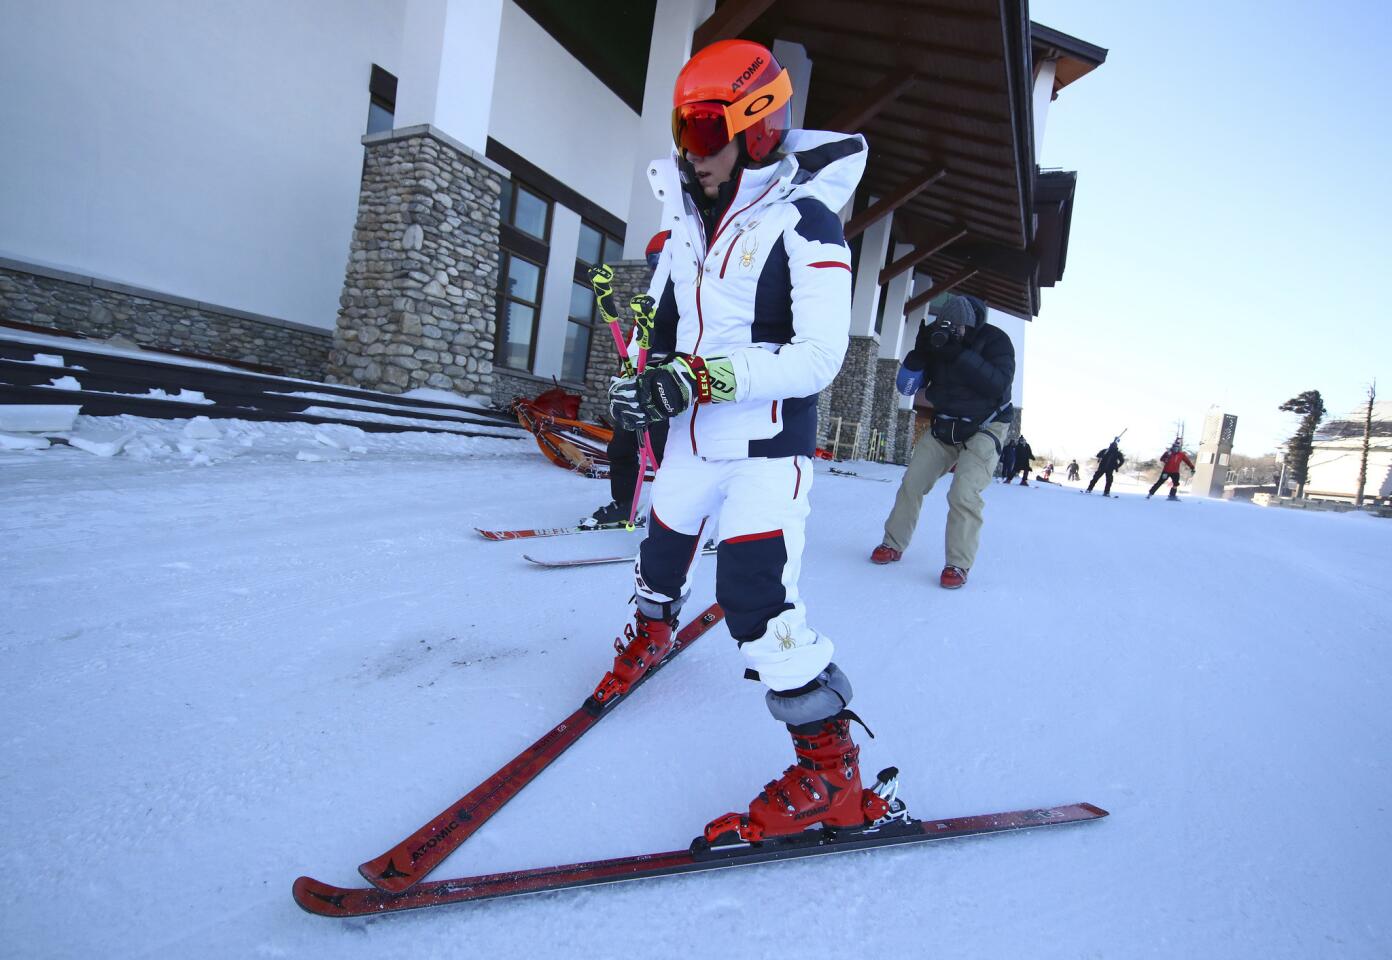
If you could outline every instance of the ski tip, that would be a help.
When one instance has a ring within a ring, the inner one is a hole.
[[[1074,807],[1090,814],[1089,819],[1098,819],[1106,817],[1110,815],[1109,811],[1091,803],[1082,802],[1074,805]]]
[[[294,881],[292,888],[292,896],[298,906],[306,912],[320,916],[345,916],[349,913],[343,907],[343,899],[347,891],[321,882],[307,876],[301,876]]]

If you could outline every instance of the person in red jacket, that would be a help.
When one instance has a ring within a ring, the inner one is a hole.
[[[1179,482],[1181,465],[1187,464],[1192,473],[1195,469],[1193,461],[1189,457],[1182,449],[1181,440],[1177,438],[1169,449],[1162,456],[1162,471],[1159,477],[1150,489],[1146,499],[1150,499],[1163,484],[1167,478],[1171,480],[1171,489],[1167,499],[1178,500],[1177,493]]]

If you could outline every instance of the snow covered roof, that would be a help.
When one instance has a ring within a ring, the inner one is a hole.
[[[1317,431],[1315,437],[1316,442],[1329,442],[1353,439],[1361,440],[1364,434],[1366,413],[1366,405],[1345,416],[1325,422]],[[1374,402],[1373,409],[1372,436],[1376,439],[1392,439],[1392,401]]]

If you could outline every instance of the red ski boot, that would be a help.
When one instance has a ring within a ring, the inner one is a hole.
[[[597,703],[605,704],[625,694],[656,664],[666,657],[672,648],[675,623],[646,617],[642,612],[636,612],[635,623],[625,627],[623,637],[615,640],[614,646],[618,654],[615,659],[613,669],[606,674],[591,696]]]
[[[798,834],[817,823],[830,827],[859,827],[885,816],[889,804],[874,791],[862,789],[858,761],[860,748],[851,740],[848,710],[824,721],[811,733],[789,727],[798,761],[778,779],[769,783],[751,803],[748,814],[729,813],[710,822],[703,831],[706,843],[757,842],[769,838]]]

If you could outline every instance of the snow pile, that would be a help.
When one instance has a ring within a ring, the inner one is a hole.
[[[126,415],[111,417],[76,416],[78,407],[0,406],[0,455],[25,456],[59,456],[66,447],[51,447],[45,436],[65,441],[67,446],[87,453],[148,463],[182,463],[194,466],[207,466],[239,458],[273,461],[293,460],[319,462],[378,457],[467,457],[528,456],[537,451],[530,439],[475,437],[436,433],[368,433],[356,427],[334,424],[285,423],[199,417],[188,419],[156,419]]]
[[[15,432],[41,433],[48,432],[62,432],[70,429],[79,413],[81,405],[0,404],[0,430]]]
[[[619,531],[520,543],[484,542],[471,528],[566,525],[609,498],[607,486],[546,465],[529,442],[361,433],[353,428],[216,422],[218,438],[186,437],[180,422],[111,418],[137,435],[111,460],[64,448],[0,455],[0,742],[4,743],[0,935],[32,957],[344,958],[493,956],[776,957],[824,929],[857,955],[950,958],[1371,958],[1392,955],[1392,823],[1386,813],[1392,743],[1392,603],[1387,590],[1392,523],[1364,516],[1275,511],[1216,501],[1085,497],[1058,485],[990,486],[981,553],[965,590],[939,590],[946,481],[927,498],[917,539],[899,564],[867,563],[897,487],[816,471],[802,583],[812,624],[831,637],[876,740],[858,732],[866,774],[896,763],[911,811],[933,818],[1089,800],[1113,813],[1099,824],[611,886],[362,921],[330,921],[300,913],[288,893],[299,873],[356,886],[356,865],[417,828],[576,708],[613,659],[610,643],[628,617],[631,573],[621,565],[558,571],[531,568],[521,553],[570,558],[633,551],[638,538]],[[792,758],[786,733],[771,720],[724,627],[716,628],[546,771],[438,871],[444,877],[682,848],[710,817],[742,806]],[[242,451],[232,463],[188,471],[178,441]],[[713,597],[713,561],[695,574],[689,611]],[[300,450],[346,452],[343,463],[296,463]],[[856,463],[855,472],[898,480],[898,468]]]

